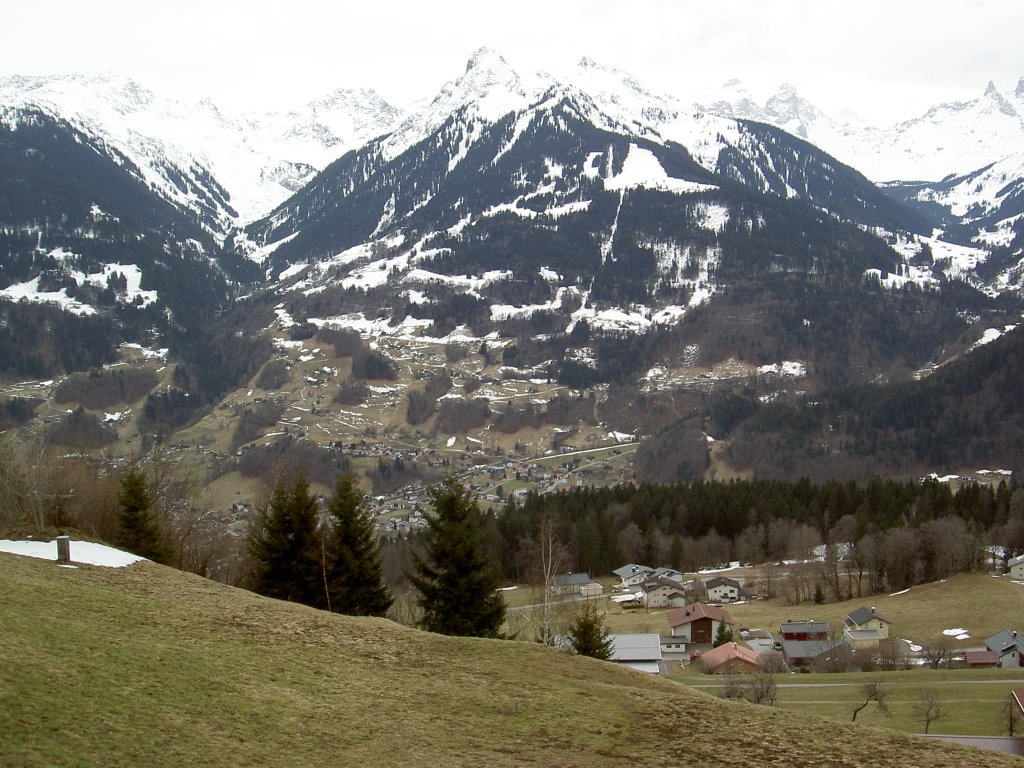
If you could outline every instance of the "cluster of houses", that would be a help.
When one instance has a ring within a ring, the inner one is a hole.
[[[752,590],[745,589],[734,579],[716,576],[704,582],[686,579],[682,573],[669,569],[630,564],[614,571],[621,581],[611,599],[627,607],[669,607],[665,633],[612,634],[614,660],[628,667],[654,673],[665,671],[673,662],[694,663],[707,674],[734,674],[789,670],[845,671],[857,655],[880,662],[887,659],[895,663],[913,656],[913,648],[893,634],[893,622],[875,607],[859,607],[844,617],[841,634],[824,622],[811,619],[791,619],[780,623],[776,634],[763,630],[744,631],[739,634],[725,605],[757,597]],[[986,651],[967,651],[963,662],[968,666],[1024,667],[1024,637],[1008,628],[985,640]],[[602,587],[586,574],[568,574],[556,580],[560,591],[584,598],[601,597]]]
[[[612,572],[620,579],[619,593],[610,598],[615,602],[631,607],[659,608],[678,607],[703,599],[710,603],[732,603],[758,598],[756,589],[742,587],[737,580],[721,576],[715,576],[705,581],[698,579],[686,580],[684,574],[673,569],[663,567],[655,568],[631,563]]]

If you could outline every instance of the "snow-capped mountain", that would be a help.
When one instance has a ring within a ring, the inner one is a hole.
[[[1004,94],[991,82],[982,95],[970,101],[944,103],[931,108],[923,115],[886,127],[856,125],[835,120],[805,99],[791,85],[784,85],[761,106],[738,80],[724,84],[720,93],[703,95],[694,99],[695,108],[727,116],[770,123],[807,140],[854,167],[876,182],[893,181],[938,181],[953,176],[963,176],[1017,152],[1024,143],[1024,77],[1011,94]]]
[[[345,155],[267,217],[249,226],[237,241],[238,251],[261,264],[293,319],[401,334],[412,328],[437,337],[465,324],[484,336],[499,325],[541,318],[552,333],[563,339],[577,327],[636,332],[675,325],[724,291],[775,275],[815,275],[856,286],[869,274],[898,272],[902,256],[866,229],[930,231],[925,221],[889,198],[860,174],[807,143],[772,126],[690,111],[669,97],[653,95],[627,74],[585,60],[569,83],[548,75],[522,76],[491,51],[479,51],[461,76],[444,85],[437,97],[406,116],[395,132]]]
[[[115,76],[74,76],[0,78],[0,105],[12,109],[35,109],[67,121],[88,135],[94,136],[124,155],[139,169],[147,184],[167,199],[200,215],[209,231],[222,235],[238,224],[263,214],[305,184],[316,172],[345,151],[389,130],[399,113],[374,92],[342,90],[290,112],[248,115],[229,114],[208,100],[187,102],[164,98],[129,79]]]

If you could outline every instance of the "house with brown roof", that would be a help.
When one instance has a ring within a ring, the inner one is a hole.
[[[732,578],[718,576],[707,580],[706,585],[709,602],[735,602],[739,599],[740,583]]]
[[[999,666],[999,655],[993,651],[985,650],[968,650],[964,652],[964,663],[967,668],[995,668]]]
[[[760,655],[751,649],[734,642],[727,642],[716,648],[705,652],[701,656],[700,661],[704,674],[743,674],[760,672],[763,666]]]
[[[668,611],[667,618],[670,628],[670,635],[675,643],[684,643],[688,645],[701,644],[711,644],[719,631],[719,627],[724,624],[731,633],[733,629],[733,620],[725,609],[698,602]]]
[[[641,587],[644,593],[644,600],[646,608],[671,607],[681,607],[686,605],[686,593],[683,587],[679,582],[669,579],[660,579],[646,582]]]

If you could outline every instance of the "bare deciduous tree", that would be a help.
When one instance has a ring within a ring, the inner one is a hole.
[[[735,675],[726,676],[722,697],[731,700],[744,700],[759,705],[774,706],[777,699],[777,686],[773,672],[766,670],[759,673],[739,676]]]
[[[558,575],[564,573],[570,559],[566,547],[556,538],[554,522],[547,514],[540,522],[535,545],[535,569],[543,588],[543,594],[538,623],[538,638],[541,643],[549,646],[554,644],[555,634],[554,620],[557,609],[564,601],[562,595],[558,594],[556,579]]]
[[[861,687],[861,700],[854,707],[851,712],[851,721],[855,721],[858,714],[872,702],[876,703],[878,710],[888,715],[889,711],[887,701],[890,691],[882,682],[881,679],[876,679],[865,682]]]
[[[1015,696],[1011,693],[1005,700],[1002,708],[1006,734],[1012,737],[1018,735],[1021,729],[1021,724],[1024,719],[1024,714]]]
[[[925,660],[931,669],[937,669],[952,658],[953,648],[953,644],[950,638],[944,635],[921,643],[921,655]]]
[[[949,711],[945,704],[940,700],[934,691],[922,690],[918,694],[912,706],[912,712],[914,719],[924,723],[924,733],[928,735],[931,724],[945,716]]]

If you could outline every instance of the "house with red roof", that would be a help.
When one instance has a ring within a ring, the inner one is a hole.
[[[758,653],[749,648],[734,642],[727,642],[701,655],[700,661],[704,674],[744,674],[761,672],[763,666],[762,659]]]

